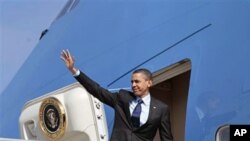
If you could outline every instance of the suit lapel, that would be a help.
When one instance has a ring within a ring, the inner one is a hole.
[[[125,114],[128,121],[130,125],[132,125],[131,118],[131,116],[129,108],[129,101],[125,103],[125,108],[124,106],[125,110]]]
[[[150,107],[149,116],[147,122],[151,121],[155,116],[154,117],[156,110],[158,110],[157,104],[156,103],[153,97],[151,97]]]
[[[127,99],[124,104],[124,109],[127,120],[132,128],[133,125],[132,124],[130,111],[129,107],[129,103],[135,98],[131,92],[128,98],[127,96]]]

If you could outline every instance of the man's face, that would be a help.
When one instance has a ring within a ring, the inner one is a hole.
[[[149,92],[149,88],[152,84],[152,81],[147,79],[145,75],[142,73],[134,73],[133,75],[132,73],[131,86],[133,91],[136,96],[142,97],[146,96]]]

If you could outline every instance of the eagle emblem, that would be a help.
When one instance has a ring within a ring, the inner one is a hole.
[[[62,105],[59,100],[53,97],[52,97],[45,99],[41,104],[39,112],[39,122],[41,129],[44,134],[44,135],[53,140],[56,140],[60,138],[64,135],[66,127],[66,120],[65,111]]]

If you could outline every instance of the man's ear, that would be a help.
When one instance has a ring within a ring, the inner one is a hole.
[[[151,87],[152,85],[152,80],[148,80],[148,87]]]

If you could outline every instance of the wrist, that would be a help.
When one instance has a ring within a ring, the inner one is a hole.
[[[74,67],[72,68],[69,69],[69,70],[73,75],[76,74],[76,73],[78,69]]]

